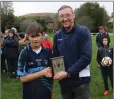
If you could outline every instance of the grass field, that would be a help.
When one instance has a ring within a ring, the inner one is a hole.
[[[93,54],[91,65],[91,76],[92,80],[90,85],[91,91],[91,99],[110,99],[114,98],[112,96],[112,94],[108,95],[109,96],[104,96],[103,93],[104,89],[103,82],[100,71],[101,70],[97,67],[98,65],[96,61],[96,55],[97,49],[95,40],[95,36],[93,36],[92,39],[92,48]],[[2,98],[0,99],[21,99],[21,84],[19,80],[13,79],[7,79],[7,75],[5,74],[6,73],[2,74]],[[61,99],[60,96],[59,85],[56,80],[55,82],[54,80],[54,99]],[[111,35],[111,47],[112,45],[114,41],[113,42],[113,38]],[[52,39],[52,34],[50,37],[51,41]],[[110,85],[110,82],[109,83]],[[111,90],[111,87],[110,88]]]

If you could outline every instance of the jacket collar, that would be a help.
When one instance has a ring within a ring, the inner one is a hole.
[[[26,49],[31,50],[29,51],[33,51],[31,45],[30,47],[30,42],[28,45],[27,43]],[[45,49],[44,48],[41,44],[42,49],[41,50],[41,51]]]
[[[73,33],[76,27],[75,23],[72,28],[69,32],[66,31],[64,27],[62,27],[62,31],[66,34],[68,35],[69,34]]]
[[[110,47],[107,45],[102,46],[105,48],[106,48]]]

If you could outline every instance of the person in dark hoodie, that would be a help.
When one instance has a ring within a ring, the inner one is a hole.
[[[97,52],[97,61],[100,66],[100,68],[102,76],[104,82],[104,86],[105,92],[104,90],[104,95],[108,95],[110,91],[109,92],[108,81],[108,75],[111,82],[112,87],[113,89],[113,48],[112,48],[108,46],[109,44],[109,42],[107,36],[105,36],[103,37],[102,46],[104,47],[100,47]],[[108,64],[109,60],[104,61],[106,60],[103,61],[103,59],[105,59],[108,57],[110,58],[110,64],[109,62]]]
[[[19,56],[18,49],[18,41],[17,37],[13,36],[15,35],[15,33],[13,29],[10,29],[8,32],[8,37],[4,40],[5,54],[7,60],[8,68],[8,78],[16,77],[16,72],[18,60],[18,54]]]
[[[62,23],[63,27],[61,30],[57,31],[54,36],[53,51],[53,56],[56,57],[60,56],[64,56],[65,70],[66,71],[61,71],[54,75],[54,79],[59,80],[60,86],[61,91],[62,99],[90,99],[90,89],[89,85],[90,81],[90,67],[89,65],[91,61],[92,55],[92,50],[91,37],[89,29],[85,26],[79,25],[80,24],[75,24],[74,19],[75,19],[75,15],[71,7],[67,5],[63,5],[58,11],[59,21]]]

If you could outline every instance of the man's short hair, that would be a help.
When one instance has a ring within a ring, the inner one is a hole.
[[[73,14],[73,10],[70,6],[66,5],[64,5],[60,7],[58,11],[58,12],[63,9],[68,8],[70,8]]]
[[[31,36],[38,36],[38,35],[43,33],[43,27],[38,23],[33,23],[29,26],[28,27],[26,31],[26,35],[27,34]]]

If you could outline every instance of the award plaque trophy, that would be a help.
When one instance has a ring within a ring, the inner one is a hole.
[[[59,56],[61,57],[55,57],[51,58],[52,66],[53,66],[54,74],[55,74],[61,71],[65,71],[64,62],[63,56]]]

